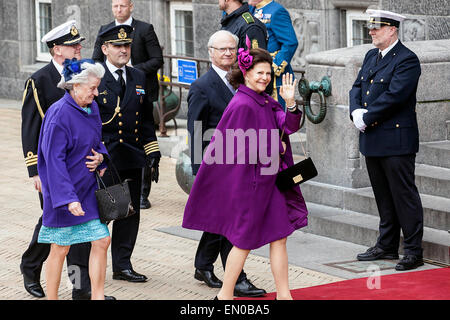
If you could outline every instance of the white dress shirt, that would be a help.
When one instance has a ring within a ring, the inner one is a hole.
[[[119,78],[119,76],[116,72],[116,70],[120,69],[123,70],[122,76],[126,84],[126,70],[124,65],[122,68],[118,68],[112,64],[106,59],[106,62],[105,62],[108,69],[111,73],[115,79],[116,80],[120,79]]]
[[[384,58],[389,51],[397,44],[399,40],[398,39],[388,47],[385,49],[381,51],[382,57]]]
[[[212,67],[223,81],[230,90],[234,96],[235,92],[235,90],[234,89],[228,81],[226,77],[228,73],[229,72],[218,67],[213,64],[212,63]]]

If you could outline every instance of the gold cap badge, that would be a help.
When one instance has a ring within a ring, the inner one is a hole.
[[[72,26],[71,29],[71,31],[70,31],[72,35],[73,36],[79,35],[77,34],[79,33],[77,28],[74,26]]]
[[[125,39],[127,36],[127,34],[123,28],[122,27],[119,31],[118,36],[119,39]]]

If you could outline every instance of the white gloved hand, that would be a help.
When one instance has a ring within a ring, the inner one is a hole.
[[[355,109],[352,113],[353,121],[356,127],[362,132],[364,132],[367,125],[364,123],[363,118],[364,113],[369,112],[367,111],[369,110],[360,108],[361,109]]]

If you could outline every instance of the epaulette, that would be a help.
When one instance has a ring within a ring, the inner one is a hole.
[[[248,12],[245,12],[241,15],[248,25],[249,24],[253,23],[255,22],[252,15]]]
[[[32,87],[32,91],[36,105],[38,109],[38,111],[42,119],[44,118],[44,113],[39,101],[37,90],[35,86],[34,80],[31,78],[30,77],[25,86],[25,89],[23,94],[22,105],[23,105],[26,96],[28,91],[29,84],[31,83]]]

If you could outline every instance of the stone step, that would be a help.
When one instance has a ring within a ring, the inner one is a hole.
[[[425,142],[420,144],[419,153],[417,154],[416,161],[418,163],[434,166],[448,168],[450,169],[450,141],[446,140],[445,141],[429,142]]]
[[[424,218],[424,226],[447,231],[450,230],[450,199],[442,197],[424,194],[420,194],[423,208]],[[350,190],[346,193],[345,204],[344,208],[347,210],[359,212],[376,216],[378,216],[378,210],[372,188],[363,188]]]
[[[379,232],[378,233],[379,218],[371,215],[355,212],[348,210],[344,210],[318,204],[307,202],[307,206],[309,211],[308,222],[308,226],[302,229],[302,231],[331,238],[345,241],[367,246],[373,246],[376,242]],[[424,258],[443,263],[450,264],[450,252],[449,248],[450,242],[450,234],[446,231],[425,227],[422,244],[424,251]],[[403,252],[402,246],[399,253]]]
[[[420,193],[443,197],[446,198],[450,198],[450,169],[446,168],[432,166],[424,164],[416,164],[416,168],[415,172],[416,176],[416,184]]]
[[[378,216],[378,210],[372,189],[371,187],[355,189],[342,187],[313,181],[309,181],[301,185],[301,189],[306,200],[311,202],[342,209]],[[424,213],[424,224],[425,226],[442,230],[450,230],[450,199],[442,197],[423,194],[420,194]]]

